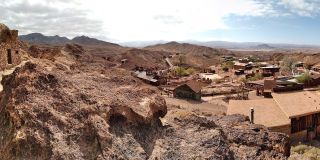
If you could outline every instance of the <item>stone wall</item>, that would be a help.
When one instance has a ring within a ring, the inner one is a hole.
[[[291,134],[291,125],[282,125],[284,126],[269,127],[270,131],[283,133],[289,135]]]
[[[17,42],[10,42],[6,43],[1,43],[0,46],[0,71],[4,70],[5,69],[11,68],[21,63],[21,51]],[[10,56],[10,54],[8,54],[8,50],[12,51],[11,52],[11,57],[11,58],[7,56]]]

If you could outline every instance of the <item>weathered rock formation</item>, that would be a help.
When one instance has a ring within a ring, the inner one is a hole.
[[[158,93],[157,89],[143,84],[131,76],[129,72],[123,69],[110,67],[107,60],[97,59],[97,56],[88,55],[88,51],[83,51],[80,46],[73,45],[64,47],[63,54],[58,54],[53,59],[48,57],[50,50],[29,49],[29,52],[38,52],[41,54],[31,53],[39,56],[31,56],[30,61],[15,70],[11,75],[5,76],[1,82],[4,88],[0,100],[0,159],[120,159],[285,159],[289,153],[289,140],[287,136],[279,133],[269,132],[265,127],[257,125],[251,125],[246,117],[238,115],[230,116],[204,116],[173,107],[167,107],[166,102]]]

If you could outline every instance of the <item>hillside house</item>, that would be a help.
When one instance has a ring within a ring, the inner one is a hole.
[[[274,65],[270,65],[265,67],[260,67],[261,71],[262,69],[262,74],[264,77],[275,76],[276,74],[276,73],[280,72],[280,67]]]
[[[199,101],[201,101],[201,92],[202,86],[203,86],[201,82],[194,81],[190,81],[186,83],[179,86],[174,89],[173,94],[175,98],[189,99]]]
[[[6,69],[11,68],[21,63],[20,50],[18,38],[18,31],[16,30],[11,30],[6,26],[5,25],[0,23],[0,71]]]
[[[224,56],[221,58],[223,58],[225,62],[230,61],[232,61],[236,59],[232,56]]]
[[[229,102],[227,114],[229,115],[234,114],[241,114],[245,115],[250,116],[250,109],[253,108],[254,110],[254,123],[264,125],[270,129],[271,131],[280,132],[287,134],[294,140],[303,140],[312,139],[320,135],[320,97],[314,93],[307,91],[300,91],[298,92],[276,93],[272,93],[272,99],[242,100],[233,100]]]
[[[320,72],[320,65],[316,65],[312,67],[312,70],[316,72]]]
[[[252,68],[252,64],[246,63],[244,63],[236,62],[233,67],[234,67],[235,70],[251,70]]]

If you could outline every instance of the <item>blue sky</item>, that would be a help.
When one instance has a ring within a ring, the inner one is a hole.
[[[26,34],[35,32],[39,32],[48,35],[57,35],[66,36],[70,38],[80,35],[85,35],[113,42],[142,41],[164,40],[169,41],[181,41],[185,40],[208,41],[264,42],[277,43],[314,44],[320,45],[319,31],[320,25],[320,0],[45,0],[0,0],[0,22],[8,25],[12,28],[19,29],[21,34]]]
[[[283,17],[245,17],[232,16],[225,18],[225,23],[231,28],[227,29],[219,29],[206,31],[198,35],[202,38],[207,40],[214,39],[227,41],[246,42],[257,42],[280,43],[287,43],[310,44],[320,44],[320,37],[317,35],[320,35],[320,17],[317,16],[313,17],[293,16]],[[215,37],[210,39],[210,36]]]

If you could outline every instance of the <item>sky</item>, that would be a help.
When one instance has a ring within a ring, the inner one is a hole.
[[[313,44],[320,45],[320,0],[0,0],[0,23],[4,23],[13,29],[18,29],[21,34],[25,34],[37,32],[47,35],[56,35],[65,36],[69,38],[84,35],[112,42],[149,41],[161,40],[170,41],[183,41],[187,40],[206,41],[260,42],[275,43]]]

